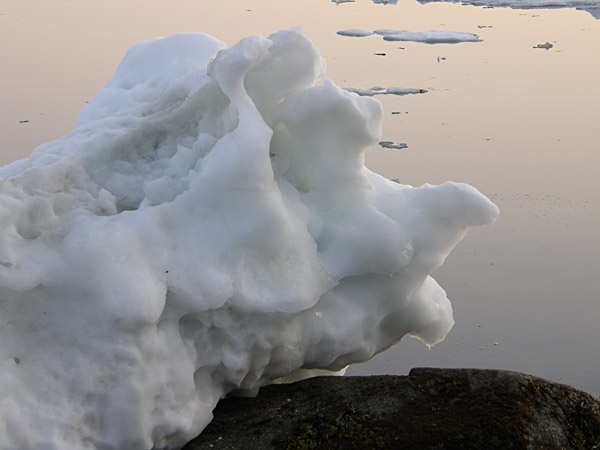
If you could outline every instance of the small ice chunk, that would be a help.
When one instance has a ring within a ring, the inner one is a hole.
[[[467,32],[443,31],[435,31],[413,32],[402,30],[391,30],[385,29],[383,30],[376,30],[374,34],[382,35],[384,40],[389,41],[408,41],[432,44],[438,44],[442,43],[451,44],[466,42],[480,42],[481,40],[478,35]]]
[[[421,94],[429,92],[425,89],[421,88],[386,87],[388,88],[378,87],[366,88],[343,88],[347,90],[347,91],[352,92],[361,96],[388,95],[395,95],[400,96],[414,94]]]
[[[337,34],[342,36],[351,37],[364,37],[369,36],[374,34],[372,32],[360,29],[349,29],[345,30],[337,31]]]
[[[538,44],[532,48],[536,48],[548,50],[553,47],[553,43],[552,45],[550,42],[546,42],[543,44]]]
[[[397,144],[392,141],[380,141],[379,144],[381,147],[391,149],[405,149],[409,146],[405,143],[399,143]]]
[[[390,87],[386,88],[385,93],[391,95],[399,95],[420,94],[426,93],[429,92],[425,89],[421,88],[413,88],[393,87]]]

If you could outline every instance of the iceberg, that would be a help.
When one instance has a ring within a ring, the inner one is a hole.
[[[338,371],[352,363],[366,360],[410,334],[431,346],[443,339],[453,325],[452,307],[444,291],[430,275],[471,227],[492,223],[499,210],[472,186],[455,183],[414,188],[385,179],[364,167],[365,150],[381,141],[382,107],[377,100],[349,92],[324,79],[325,61],[300,29],[288,29],[267,37],[251,36],[230,47],[203,33],[185,33],[138,43],[129,50],[111,80],[83,109],[71,133],[36,148],[30,156],[0,169],[0,449],[176,449],[204,430],[219,399],[236,389],[251,392],[275,379],[317,369]]]

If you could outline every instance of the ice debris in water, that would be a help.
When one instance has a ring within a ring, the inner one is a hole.
[[[375,34],[383,36],[383,39],[387,41],[409,41],[432,44],[436,44],[445,43],[452,44],[464,42],[480,42],[481,40],[478,35],[466,32],[444,31],[435,31],[411,32],[403,30],[383,29],[376,30],[372,32],[360,29],[349,29],[347,30],[336,31],[338,35],[349,37],[366,37]]]
[[[478,35],[467,32],[443,31],[435,31],[413,32],[402,30],[381,29],[374,31],[375,34],[382,35],[384,40],[389,41],[409,41],[433,44],[445,43],[449,44],[467,42],[480,42],[481,40]]]
[[[204,34],[180,34],[139,43],[129,50],[113,78],[82,111],[72,132],[35,150],[30,157],[0,169],[0,415],[0,448],[57,450],[178,448],[204,429],[218,400],[233,389],[253,389],[300,369],[340,370],[352,362],[363,361],[409,334],[431,345],[443,339],[454,323],[447,295],[430,276],[470,227],[492,222],[499,211],[473,187],[452,183],[414,188],[389,181],[364,168],[365,149],[380,142],[382,111],[379,101],[351,93],[322,78],[325,62],[299,29],[290,29],[265,38],[254,35],[230,47]]]
[[[377,86],[370,88],[343,88],[346,90],[361,96],[389,95],[395,95],[400,96],[414,94],[420,94],[429,92],[425,89],[421,88],[413,88],[391,87],[384,88],[379,86]]]
[[[392,141],[380,141],[378,146],[389,149],[405,149],[409,146],[405,143],[395,143]]]
[[[345,30],[337,31],[337,34],[342,36],[351,37],[364,37],[369,36],[373,34],[373,32],[368,31],[360,29],[347,29],[349,30]]]
[[[438,2],[443,2],[460,3],[464,5],[469,5],[491,7],[507,7],[517,9],[566,8],[574,8],[588,12],[597,19],[600,18],[600,5],[598,0],[417,0],[422,4]]]

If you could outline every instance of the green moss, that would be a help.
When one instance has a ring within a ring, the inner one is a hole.
[[[345,401],[341,413],[339,407],[330,406],[320,409],[313,417],[294,428],[292,432],[286,433],[286,440],[280,444],[280,448],[287,450],[373,448],[371,449],[385,448],[385,443],[383,437],[383,430],[379,425],[380,420],[374,420],[368,414],[364,414],[353,404]]]

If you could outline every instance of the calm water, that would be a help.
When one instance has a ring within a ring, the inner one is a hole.
[[[175,0],[167,3],[156,0],[89,0],[85,2],[17,0],[0,1],[0,52],[4,63],[0,76],[0,165],[25,157],[39,144],[68,133],[80,109],[111,76],[127,48],[139,40],[181,31],[204,31],[230,44],[245,36],[300,25],[328,61],[328,76],[343,87],[397,86],[428,89],[427,94],[379,97],[386,111],[383,139],[409,145],[405,150],[370,148],[366,164],[373,170],[407,184],[439,183],[448,180],[470,183],[492,198],[503,212],[495,226],[471,232],[435,276],[453,301],[456,325],[444,342],[430,349],[410,337],[367,363],[350,367],[349,374],[406,373],[413,366],[501,368],[520,371],[556,380],[600,396],[600,189],[597,180],[600,170],[600,147],[596,141],[600,126],[600,22],[587,13],[570,9],[532,10],[493,9],[441,3],[422,5],[412,0],[400,0],[397,5],[376,5],[367,0],[337,5],[326,0]],[[430,45],[408,42],[385,42],[380,37],[352,38],[337,36],[336,31],[350,28],[465,31],[479,34],[483,42],[451,45]],[[554,45],[550,50],[532,48],[547,41]]]

